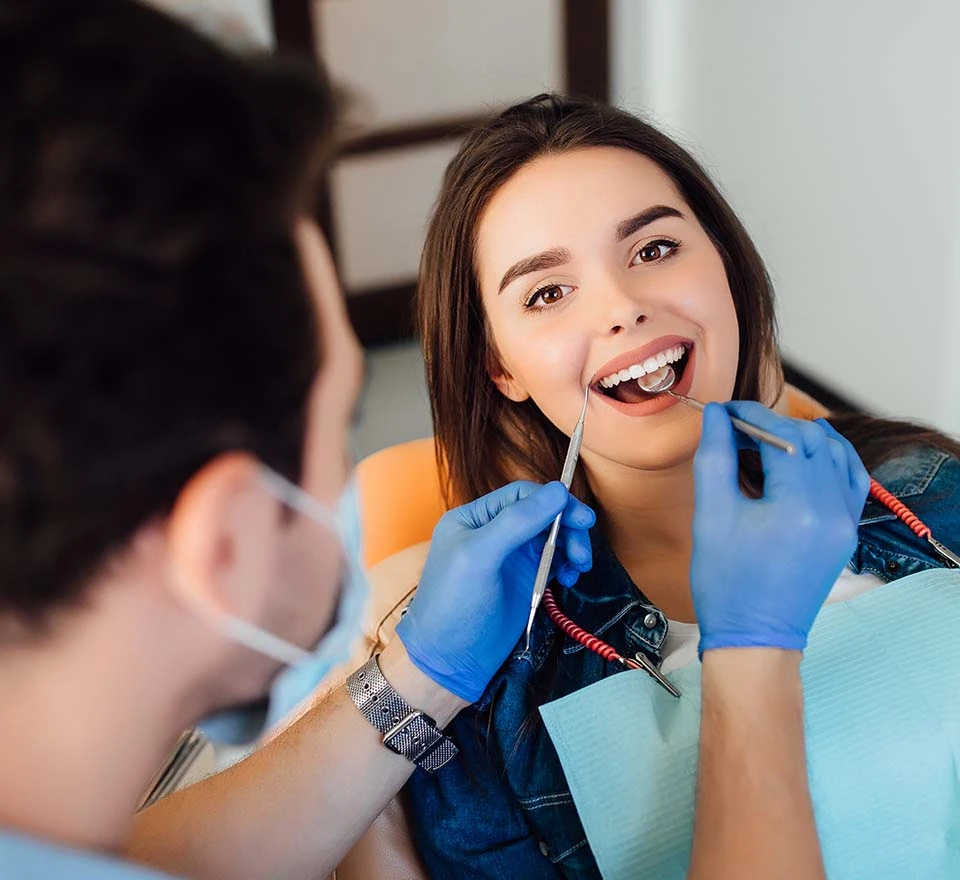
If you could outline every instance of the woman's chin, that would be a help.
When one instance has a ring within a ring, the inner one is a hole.
[[[590,458],[594,459],[598,457],[614,465],[643,472],[667,471],[691,465],[700,440],[700,416],[695,412],[682,408],[683,412],[668,425],[659,425],[656,431],[645,430],[619,431],[610,436],[594,436],[584,439],[589,441]]]

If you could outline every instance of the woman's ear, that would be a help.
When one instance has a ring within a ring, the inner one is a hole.
[[[271,584],[275,582],[274,572],[281,521],[281,507],[264,488],[261,482],[261,464],[253,457],[244,453],[225,453],[210,461],[193,476],[180,492],[169,519],[167,530],[170,566],[170,587],[181,602],[212,623],[228,615],[256,623],[261,619]]]
[[[504,368],[499,359],[494,353],[490,352],[487,359],[487,371],[490,378],[501,393],[511,401],[518,403],[528,400],[530,396],[523,385],[518,381]]]

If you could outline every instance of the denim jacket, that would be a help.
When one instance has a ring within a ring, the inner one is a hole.
[[[448,730],[462,754],[433,776],[417,769],[407,786],[416,841],[430,876],[437,880],[473,878],[591,878],[600,878],[554,747],[539,717],[538,706],[617,673],[619,668],[561,635],[542,611],[535,622],[530,654],[523,652],[521,643],[490,684],[478,703],[460,714]],[[603,638],[626,657],[641,651],[658,665],[667,630],[667,619],[636,587],[598,530],[593,532],[594,568],[571,589],[552,585],[561,608],[579,625]],[[933,535],[955,552],[960,550],[960,462],[937,450],[918,446],[880,466],[873,475],[931,528]],[[856,573],[872,573],[889,582],[946,563],[886,508],[870,498],[860,523],[858,547],[848,566]],[[657,809],[640,790],[633,802],[621,805],[626,810]]]

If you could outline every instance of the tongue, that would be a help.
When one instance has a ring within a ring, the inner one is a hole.
[[[654,387],[662,381],[670,367],[665,366],[636,380],[632,379],[621,383],[613,389],[613,396],[619,401],[630,404],[648,400],[657,395],[646,391],[645,386]]]
[[[642,388],[637,380],[633,379],[622,382],[613,389],[613,396],[618,400],[625,403],[631,404],[650,400],[654,396],[647,392]]]

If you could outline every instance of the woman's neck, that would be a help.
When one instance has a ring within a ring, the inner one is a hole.
[[[615,554],[638,588],[671,619],[690,622],[695,620],[689,585],[689,571],[692,548],[692,528],[694,508],[693,462],[687,461],[668,469],[657,471],[641,471],[620,466],[593,466],[589,471],[590,485],[603,518],[606,535]]]

